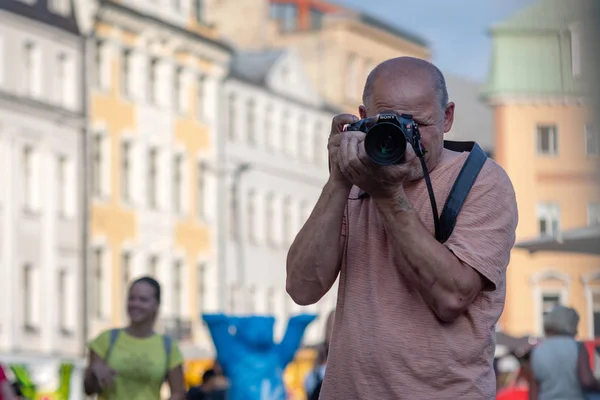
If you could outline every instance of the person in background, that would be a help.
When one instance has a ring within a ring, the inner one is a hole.
[[[0,400],[15,400],[16,398],[12,386],[10,382],[7,378],[4,369],[0,364]]]
[[[531,371],[529,396],[531,400],[599,400],[600,386],[591,370],[588,351],[584,345],[577,342],[575,338],[579,322],[579,315],[575,309],[558,305],[544,316],[544,328],[546,337],[530,351],[529,362],[529,367]]]
[[[227,400],[227,392],[228,384],[224,376],[220,374],[214,369],[209,369],[203,373],[202,380],[202,385],[190,388],[186,396],[187,400]]]
[[[185,400],[185,386],[182,366],[183,358],[178,346],[168,338],[155,332],[154,327],[161,300],[161,288],[157,281],[149,277],[142,277],[133,282],[129,289],[127,308],[130,323],[125,329],[104,331],[90,343],[89,363],[85,373],[84,385],[86,394],[99,394],[101,400],[161,400],[160,392],[164,381],[168,381],[171,393],[170,400]]]

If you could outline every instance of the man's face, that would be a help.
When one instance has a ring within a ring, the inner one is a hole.
[[[400,114],[410,114],[418,125],[421,134],[423,146],[426,150],[425,159],[429,169],[434,168],[441,156],[443,149],[443,141],[444,133],[450,130],[453,120],[454,104],[450,102],[446,109],[442,109],[439,98],[431,77],[425,73],[417,72],[411,74],[391,76],[380,76],[375,80],[370,98],[366,105],[360,108],[361,118],[371,117],[384,112],[394,111]],[[416,180],[423,177],[422,169],[419,161],[411,150],[411,154],[407,154],[407,160],[411,167],[411,172],[408,180]]]

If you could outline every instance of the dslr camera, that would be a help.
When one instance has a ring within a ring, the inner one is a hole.
[[[364,119],[345,126],[344,131],[361,131],[367,134],[364,141],[365,150],[371,161],[378,165],[385,166],[401,164],[405,162],[405,157],[408,143],[412,146],[417,156],[422,157],[425,152],[421,143],[421,136],[418,127],[411,114],[399,114],[391,112],[389,113],[382,113],[370,118]]]

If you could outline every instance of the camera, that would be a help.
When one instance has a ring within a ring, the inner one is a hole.
[[[412,116],[408,114],[386,113],[381,113],[376,116],[358,121],[352,124],[346,125],[344,131],[361,131],[367,134],[364,141],[365,151],[373,163],[384,166],[401,164],[405,162],[406,149],[408,143],[412,146],[417,156],[422,157],[425,152],[422,146],[420,133],[418,127]]]

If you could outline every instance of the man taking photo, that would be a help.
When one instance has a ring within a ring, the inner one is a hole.
[[[434,217],[430,193],[425,177],[430,180],[432,193],[443,206],[469,154],[444,148],[444,134],[452,128],[455,104],[449,101],[444,77],[438,68],[424,60],[402,57],[385,61],[372,71],[367,80],[359,113],[362,119],[391,112],[412,117],[419,128],[425,169],[411,145],[407,145],[404,162],[386,166],[375,164],[364,149],[365,132],[343,129],[359,119],[353,115],[340,115],[334,118],[329,142],[330,176],[312,213],[289,250],[287,262],[287,291],[295,302],[301,305],[315,304],[331,287],[339,275],[338,301],[326,373],[321,392],[321,400],[418,399],[494,399],[496,388],[493,366],[495,326],[504,307],[506,273],[518,218],[515,194],[510,180],[504,170],[492,160],[486,159],[463,204],[451,234],[446,241],[436,241]]]

